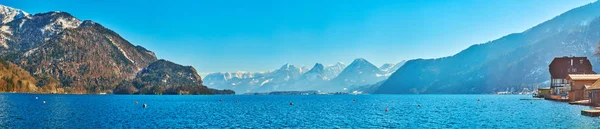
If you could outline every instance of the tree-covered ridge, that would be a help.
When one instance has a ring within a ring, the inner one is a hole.
[[[131,84],[136,84],[137,88],[130,90],[139,93],[149,93],[149,91],[162,91],[156,94],[171,93],[173,89],[180,93],[199,94],[212,94],[211,90],[202,85],[200,78],[192,67],[184,67],[171,62],[167,63],[156,62],[158,60],[154,53],[140,46],[135,46],[113,31],[97,23],[88,20],[82,21],[65,12],[54,11],[54,12],[43,13],[8,19],[0,19],[4,21],[0,25],[0,58],[8,60],[3,62],[0,88],[0,92],[54,93],[84,94],[89,93],[113,93],[116,87]],[[153,80],[163,77],[161,73],[173,77],[172,81],[164,82]],[[179,76],[170,72],[187,73],[181,76],[190,77],[191,81],[181,80]],[[147,67],[155,62],[157,66]],[[147,72],[140,72],[145,68]],[[216,93],[222,91],[212,90]],[[168,70],[160,70],[164,67]],[[0,11],[1,15],[6,12]]]
[[[152,62],[157,59],[153,54],[132,45],[113,32],[96,23],[89,21],[85,21],[82,25],[74,29],[67,29],[58,35],[50,39],[40,46],[28,51],[24,54],[20,54],[13,57],[15,61],[25,69],[33,73],[34,76],[39,77],[47,75],[54,78],[59,81],[60,87],[65,87],[72,90],[66,91],[69,93],[100,93],[111,92],[114,88],[121,80],[133,78],[135,74]]]
[[[184,66],[168,61],[161,59],[151,64],[140,72],[133,81],[124,81],[119,85],[115,88],[115,93],[124,94],[213,94],[214,91],[217,94],[233,94],[233,91],[222,91],[210,89],[203,85],[201,78],[193,67],[189,66]]]
[[[0,59],[0,91],[3,92],[37,92],[41,89],[40,88],[36,86],[37,80],[33,77],[31,76],[29,72],[23,69],[12,63],[2,59]]]

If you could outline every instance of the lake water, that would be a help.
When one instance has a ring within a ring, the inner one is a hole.
[[[184,95],[180,96],[156,95],[46,95],[24,94],[0,94],[0,128],[151,128],[163,128],[167,127],[180,128],[596,128],[600,127],[600,118],[587,117],[580,115],[580,110],[591,108],[586,106],[570,105],[566,103],[543,100],[524,101],[519,98],[531,98],[525,95],[331,95],[309,96],[198,96]],[[143,103],[148,105],[147,109],[142,107]],[[384,108],[390,109],[387,113]],[[294,105],[290,106],[290,100]],[[46,100],[46,104],[41,103]]]

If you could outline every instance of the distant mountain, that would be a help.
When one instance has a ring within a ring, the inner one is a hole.
[[[346,66],[343,62],[339,62],[334,65],[330,65],[328,66],[324,69],[324,76],[329,79],[332,79],[338,76],[346,67]]]
[[[307,81],[318,81],[329,80],[325,75],[325,70],[323,65],[319,63],[316,63],[311,70],[303,74],[300,78],[301,79]]]
[[[385,76],[389,76],[393,73],[395,72],[402,66],[406,63],[406,61],[402,61],[398,63],[387,63],[379,67],[382,72],[384,72]]]
[[[357,86],[379,81],[388,77],[383,72],[373,65],[364,59],[361,59],[352,65],[353,70],[349,70],[344,76],[352,80],[348,82],[335,83],[333,80],[348,67],[343,63],[339,62],[333,65],[324,66],[323,64],[317,63],[309,70],[304,67],[298,67],[290,64],[286,64],[279,68],[270,72],[253,73],[251,72],[238,72],[232,73],[226,72],[212,73],[206,76],[203,80],[206,85],[217,88],[232,89],[238,93],[264,92],[281,91],[296,91],[317,90],[335,92],[343,91],[344,88],[348,88],[351,86]],[[369,79],[358,79],[362,77],[371,77],[367,75],[379,76],[373,81],[366,81]],[[361,75],[362,71],[364,71],[365,75]]]
[[[217,73],[212,73],[205,76],[203,80],[205,85],[216,88],[223,89],[231,89],[237,92],[241,93],[245,93],[251,91],[256,88],[264,84],[266,79],[265,79],[268,74],[269,73],[262,73],[242,72],[221,72]]]
[[[573,9],[550,20],[536,26],[521,33],[510,34],[499,39],[482,44],[474,45],[452,56],[435,59],[422,59],[410,60],[393,74],[374,92],[387,94],[404,93],[489,93],[511,89],[533,88],[537,85],[547,86],[549,78],[548,65],[554,57],[571,56],[587,56],[593,62],[599,62],[598,57],[594,56],[594,52],[600,40],[600,2],[596,2]],[[594,71],[600,70],[598,65],[594,65]]]
[[[356,59],[341,72],[336,78],[332,80],[334,84],[338,85],[347,86],[358,86],[377,83],[378,82],[383,80],[387,78],[387,76],[385,76],[383,71],[382,71],[377,67],[366,60],[361,58],[357,59]]]
[[[282,90],[286,88],[288,82],[291,81],[295,80],[305,72],[301,67],[299,67],[289,64],[285,64],[285,65],[278,69],[274,71],[269,73],[266,77],[261,80],[260,86],[253,90],[256,92],[274,91],[278,90]]]
[[[306,68],[298,67],[294,65],[289,64],[285,64],[278,69],[270,72],[261,72],[257,73],[247,72],[237,72],[233,73],[227,72],[212,73],[207,75],[203,80],[207,86],[218,88],[231,89],[239,93],[258,92],[269,91],[281,89],[280,87],[285,87],[287,82],[295,80],[300,77],[303,73],[307,72]]]
[[[37,86],[51,89],[45,91],[59,93],[100,93],[113,92],[116,86],[123,82],[131,81],[136,78],[137,74],[152,63],[156,63],[157,59],[154,53],[140,46],[134,46],[115,32],[89,20],[81,21],[68,13],[59,11],[30,15],[20,10],[0,5],[0,21],[4,21],[0,25],[0,57],[14,63],[31,74],[37,81]],[[178,67],[176,63],[165,63],[172,66],[160,67],[166,70],[173,67]],[[181,84],[167,82],[165,86]],[[202,93],[210,93],[210,90],[202,90]]]
[[[383,65],[378,68],[382,71],[387,71],[394,67],[396,64],[392,63],[387,63]]]

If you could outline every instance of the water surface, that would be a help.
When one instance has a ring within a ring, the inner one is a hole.
[[[600,128],[600,118],[587,117],[580,115],[580,110],[591,108],[586,106],[570,105],[566,103],[543,100],[524,101],[519,98],[531,98],[525,95],[326,95],[304,96],[252,96],[238,95],[234,96],[152,95],[46,95],[24,94],[0,94],[0,128],[23,128],[123,128],[163,128],[167,127],[182,128],[505,128]],[[147,104],[148,108],[143,108],[141,104]],[[390,109],[387,113],[384,108]],[[290,100],[294,105],[290,106]],[[46,104],[41,103],[46,100]]]

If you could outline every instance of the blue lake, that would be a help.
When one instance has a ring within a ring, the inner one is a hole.
[[[153,128],[163,128],[167,127],[180,128],[596,128],[600,127],[600,118],[587,117],[580,115],[580,110],[591,108],[586,106],[570,105],[566,103],[543,100],[537,100],[527,101],[518,99],[531,97],[524,95],[326,95],[304,96],[247,96],[243,95],[229,96],[201,96],[183,95],[179,96],[159,95],[46,95],[24,94],[0,94],[0,128]],[[141,104],[147,104],[148,108],[143,108]],[[384,108],[390,109],[387,113]],[[290,106],[290,100],[294,105]],[[41,103],[46,100],[46,104]]]

